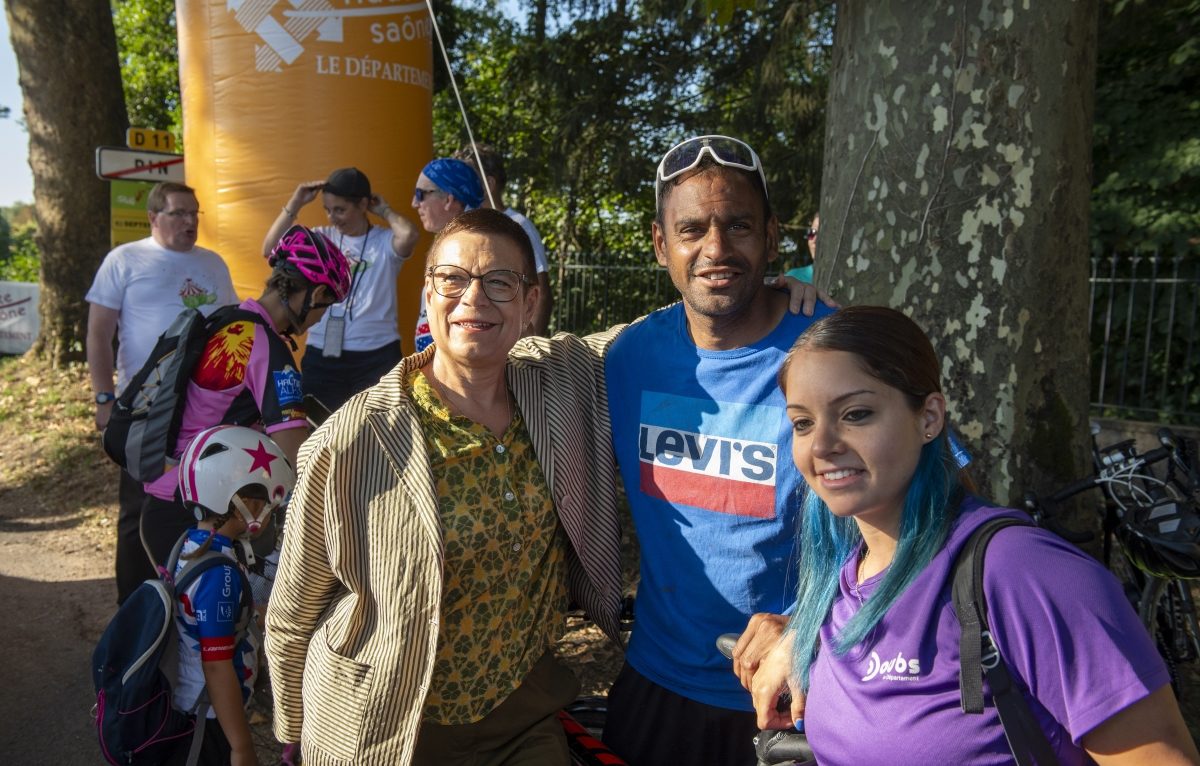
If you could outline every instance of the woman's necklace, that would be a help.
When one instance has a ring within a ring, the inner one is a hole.
[[[867,562],[870,556],[870,549],[864,545],[862,551],[859,561],[857,571],[857,582],[860,583],[865,579],[865,574]]]

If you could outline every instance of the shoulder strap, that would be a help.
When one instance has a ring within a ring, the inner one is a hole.
[[[986,548],[993,536],[1001,529],[1017,525],[1026,526],[1028,522],[1012,517],[1001,517],[987,521],[974,531],[961,550],[954,565],[952,593],[953,607],[961,628],[960,643],[960,691],[962,711],[969,714],[982,714],[984,707],[982,679],[986,676],[1010,749],[1019,766],[1055,766],[1058,762],[1048,740],[1016,685],[989,631],[985,629],[987,622],[987,610],[983,584],[983,571]]]
[[[243,309],[238,305],[229,305],[218,308],[206,317],[206,326],[207,334],[211,335],[214,331],[227,324],[237,321],[252,321],[265,326],[267,322],[261,315],[256,312]]]
[[[250,583],[238,562],[218,552],[209,550],[202,555],[188,561],[175,579],[175,592],[183,591],[202,574],[210,569],[223,564],[230,565],[237,574],[241,585],[240,611],[235,630],[236,640],[241,640],[249,626],[253,616],[253,596]],[[177,561],[178,553],[173,551],[173,556]]]

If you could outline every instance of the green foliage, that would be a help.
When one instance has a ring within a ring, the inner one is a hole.
[[[1094,135],[1094,180],[1091,230],[1094,248],[1110,251],[1162,247],[1183,251],[1200,232],[1200,109],[1200,0],[1109,0],[1101,6]]]
[[[182,147],[182,108],[179,83],[178,48],[174,0],[113,0],[113,19],[116,33],[127,112],[132,126],[168,130],[175,134],[177,146]]]
[[[449,53],[477,140],[495,145],[507,158],[509,203],[526,211],[538,226],[559,269],[551,268],[560,307],[576,305],[565,298],[590,295],[561,327],[580,330],[602,323],[601,316],[621,321],[663,303],[656,279],[649,232],[654,215],[653,174],[659,156],[677,140],[704,133],[727,133],[747,139],[762,156],[787,243],[794,252],[817,201],[823,139],[823,113],[833,16],[829,2],[764,2],[756,12],[732,11],[725,26],[712,23],[714,5],[704,4],[679,13],[678,6],[657,1],[629,8],[624,2],[524,2],[525,19],[499,18],[490,4],[459,4],[452,15],[457,38]],[[453,94],[445,89],[434,96],[435,155],[446,156],[468,141]],[[615,281],[600,291],[569,282],[585,261],[612,268],[601,278]],[[598,301],[608,293],[640,306],[627,316],[610,316]]]
[[[5,216],[3,226],[8,237],[7,247],[0,251],[0,281],[11,281],[35,283],[39,282],[40,256],[34,240],[36,224],[29,222],[16,225],[9,230],[9,225]]]

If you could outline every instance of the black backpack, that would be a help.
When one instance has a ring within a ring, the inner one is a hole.
[[[140,766],[162,764],[189,738],[193,741],[188,763],[195,763],[208,711],[207,694],[203,694],[194,718],[172,706],[172,684],[177,676],[178,633],[175,627],[176,593],[184,590],[203,573],[221,564],[234,564],[242,586],[241,610],[237,624],[235,645],[243,639],[253,614],[253,595],[244,571],[226,555],[211,550],[187,562],[174,583],[167,579],[148,579],[132,592],[110,621],[92,654],[92,675],[97,698],[93,712],[102,755],[109,764]],[[187,533],[177,542],[169,558],[166,572],[174,572]]]
[[[261,315],[233,306],[219,308],[207,318],[197,309],[184,309],[158,339],[151,354],[117,399],[102,438],[104,450],[110,458],[140,482],[154,481],[166,472],[178,438],[187,384],[209,338],[224,325],[241,320],[249,320],[266,325]]]
[[[983,586],[984,553],[991,538],[1002,528],[1017,525],[1030,525],[1027,521],[1011,517],[997,517],[982,524],[970,536],[956,559],[953,572],[952,598],[954,611],[961,628],[960,643],[960,688],[961,706],[964,713],[981,714],[984,709],[982,680],[986,677],[1008,744],[1018,766],[1057,766],[1058,760],[1049,742],[1012,677],[990,633],[987,629],[987,609]]]

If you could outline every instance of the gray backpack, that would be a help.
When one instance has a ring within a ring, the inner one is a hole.
[[[187,384],[209,338],[220,328],[234,321],[247,320],[266,325],[259,314],[228,305],[206,317],[197,309],[185,309],[158,339],[148,359],[115,401],[111,417],[102,437],[105,453],[135,479],[142,482],[155,481],[167,471],[178,437]]]

